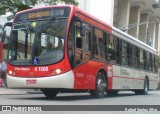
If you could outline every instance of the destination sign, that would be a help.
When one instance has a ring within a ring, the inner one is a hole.
[[[50,11],[46,11],[42,12],[32,13],[29,13],[28,17],[29,15],[29,19],[35,18],[44,17],[51,16],[51,15]]]
[[[49,8],[47,7],[45,8],[33,9],[24,11],[17,14],[15,18],[14,23],[21,22],[29,20],[35,20],[44,19],[52,17],[69,17],[70,11],[70,7],[49,7]]]

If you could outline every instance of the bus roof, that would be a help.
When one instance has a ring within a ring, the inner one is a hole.
[[[115,27],[111,27],[113,28],[113,32],[114,31],[118,34],[120,34],[118,36],[122,35],[122,36],[127,38],[135,42],[134,43],[134,44],[139,47],[146,50],[150,51],[152,53],[157,54],[157,50],[156,50],[152,47],[143,42],[132,36],[120,30]],[[125,40],[127,40],[126,38]],[[132,44],[133,44],[133,43],[132,42]]]

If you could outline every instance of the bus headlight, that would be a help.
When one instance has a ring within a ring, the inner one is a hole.
[[[57,75],[63,73],[63,69],[56,69],[52,70],[52,75]]]
[[[11,69],[8,73],[11,75],[12,73]]]
[[[61,69],[56,69],[56,73],[59,74],[61,73]]]
[[[8,72],[9,75],[15,75],[15,72],[14,72],[10,70]]]

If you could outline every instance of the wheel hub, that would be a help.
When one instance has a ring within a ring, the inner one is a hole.
[[[104,90],[106,86],[106,85],[103,80],[104,79],[99,79],[97,85],[99,92],[102,92],[100,93],[104,92]]]

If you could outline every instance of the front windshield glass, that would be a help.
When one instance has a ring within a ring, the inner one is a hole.
[[[18,65],[43,65],[55,63],[59,61],[63,58],[64,54],[64,45],[66,29],[68,19],[66,18],[48,18],[50,19],[31,21],[24,21],[20,23],[15,23],[13,26],[11,36],[11,42],[9,53],[9,61],[11,64]]]

